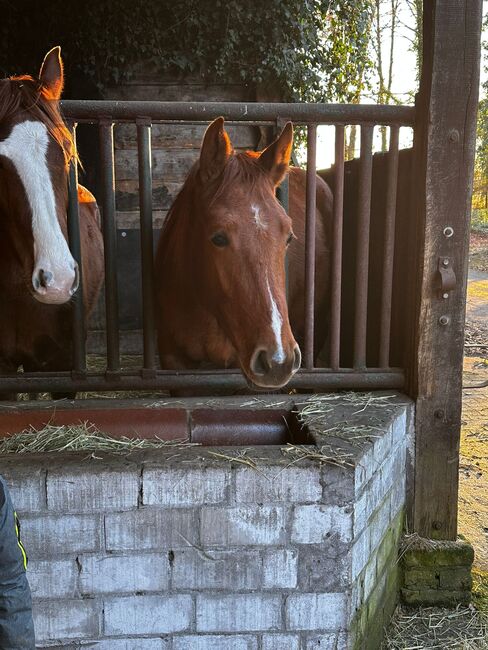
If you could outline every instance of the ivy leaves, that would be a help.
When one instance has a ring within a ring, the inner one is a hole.
[[[0,51],[0,69],[7,73],[36,70],[44,51],[54,44],[61,44],[68,74],[76,69],[92,79],[99,88],[119,83],[132,75],[135,66],[147,65],[163,74],[200,76],[207,81],[230,81],[279,88],[283,99],[305,101],[351,101],[358,95],[370,63],[368,56],[369,29],[374,0],[146,0],[142,3],[131,0],[86,0],[77,8],[67,12],[65,0],[50,0],[47,9],[45,4],[23,0],[13,3],[8,0],[0,0],[3,19],[0,33],[5,36]],[[19,19],[24,27],[18,30]]]

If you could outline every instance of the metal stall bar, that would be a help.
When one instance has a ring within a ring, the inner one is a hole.
[[[134,121],[142,115],[151,117],[152,121],[174,121],[206,122],[220,116],[228,120],[251,122],[266,120],[276,124],[276,115],[286,115],[287,119],[299,123],[347,123],[358,124],[366,122],[385,125],[396,124],[413,126],[415,118],[415,108],[411,106],[393,106],[377,105],[302,103],[216,102],[186,102],[66,100],[61,103],[64,116],[81,121],[89,121],[98,122],[101,115],[109,115],[115,121]]]
[[[306,182],[306,213],[305,236],[305,305],[304,322],[305,326],[304,347],[305,368],[310,369],[314,368],[314,311],[315,283],[316,217],[316,154],[317,124],[307,126],[307,159]]]
[[[211,390],[218,389],[245,389],[248,384],[240,371],[157,371],[153,378],[145,378],[128,370],[117,374],[88,374],[86,379],[72,376],[70,372],[34,373],[24,373],[17,375],[6,375],[1,379],[2,389],[6,392],[38,392],[93,391],[125,391],[199,389]],[[337,373],[326,369],[304,370],[294,376],[288,385],[290,389],[297,388],[325,390],[354,389],[402,389],[405,383],[404,374],[401,369],[387,369],[369,368],[360,372],[349,369]]]
[[[368,296],[369,244],[371,198],[372,173],[372,153],[373,125],[361,125],[361,140],[358,195],[358,221],[357,226],[358,230],[356,258],[355,305],[354,340],[354,368],[361,369],[366,367],[367,308]]]
[[[78,289],[72,299],[72,355],[73,371],[76,373],[86,373],[85,321],[83,297],[83,281],[79,214],[77,161],[76,156],[70,163],[69,173],[68,202],[67,223],[69,246],[72,254],[78,266],[79,282]],[[72,128],[72,135],[75,143],[75,128]]]
[[[115,183],[114,158],[113,122],[102,118],[99,122],[99,130],[100,146],[102,207],[102,227],[104,243],[105,277],[106,334],[107,344],[107,371],[117,373],[120,369],[119,333],[118,320],[118,295],[116,257],[117,244],[116,237],[115,208]]]
[[[385,368],[389,366],[390,340],[392,297],[393,273],[393,264],[395,240],[395,224],[398,172],[399,150],[399,126],[391,126],[390,131],[390,142],[388,158],[387,179],[386,210],[383,271],[382,281],[380,335],[379,366]]]
[[[143,322],[144,370],[154,371],[155,365],[155,328],[154,305],[153,274],[153,235],[152,212],[152,170],[151,147],[151,123],[149,119],[137,120],[138,158],[140,212],[141,244],[142,278]]]
[[[340,364],[340,342],[341,308],[342,264],[343,211],[344,181],[344,143],[345,129],[344,125],[337,125],[335,131],[335,158],[333,206],[332,242],[331,277],[330,329],[330,365],[332,369],[337,370]]]

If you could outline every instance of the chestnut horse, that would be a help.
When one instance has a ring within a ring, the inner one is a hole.
[[[27,76],[0,79],[0,292],[2,303],[0,314],[0,372],[15,372],[21,364],[25,371],[42,371],[67,370],[71,368],[71,310],[69,301],[77,289],[79,273],[67,243],[68,167],[75,154],[73,140],[60,115],[59,102],[63,86],[63,66],[59,48],[55,48],[46,55],[38,79]],[[99,212],[94,197],[79,185],[80,213],[80,228],[83,274],[83,299],[87,319],[96,301],[103,277],[103,242],[99,226]]]
[[[206,129],[199,160],[192,168],[166,219],[160,239],[155,263],[159,353],[161,366],[167,369],[200,368],[210,364],[219,368],[240,368],[251,386],[274,389],[284,386],[301,365],[300,348],[304,335],[305,172],[297,168],[288,169],[293,137],[292,124],[288,123],[278,138],[262,152],[234,153],[222,119],[218,118]],[[332,207],[332,194],[326,183],[317,177],[316,284],[315,314],[316,318],[315,352],[319,352],[326,333],[326,299],[329,271],[328,246]],[[276,189],[289,170],[289,217],[275,196]],[[285,258],[289,247],[289,292],[287,305],[285,282]]]

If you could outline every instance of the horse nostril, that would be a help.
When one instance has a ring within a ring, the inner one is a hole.
[[[266,350],[260,349],[255,352],[251,361],[251,369],[254,374],[258,376],[262,375],[266,375],[270,370],[270,366],[267,355]]]
[[[295,372],[300,368],[301,364],[301,352],[299,346],[297,345],[294,350],[294,356],[293,367],[293,372]]]
[[[51,284],[53,277],[53,276],[52,272],[46,271],[45,272],[42,268],[39,272],[39,281],[41,287],[46,288]]]

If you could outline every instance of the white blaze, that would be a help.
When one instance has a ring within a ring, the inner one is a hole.
[[[258,229],[267,229],[267,225],[266,223],[262,221],[260,214],[260,209],[258,205],[252,204],[251,206],[251,210],[253,214],[253,218],[256,225]]]
[[[53,273],[53,284],[59,275],[62,281],[67,276],[74,278],[74,262],[58,222],[54,192],[47,162],[47,153],[49,141],[49,134],[47,128],[41,121],[25,121],[14,126],[8,138],[0,142],[0,154],[8,158],[13,164],[24,187],[32,214],[32,227],[34,242],[35,272],[40,268]]]
[[[271,290],[268,277],[266,279],[268,292],[271,304],[271,326],[275,337],[276,345],[276,351],[271,359],[278,363],[282,363],[286,360],[286,356],[284,352],[282,340],[282,328],[283,320]]]

